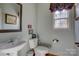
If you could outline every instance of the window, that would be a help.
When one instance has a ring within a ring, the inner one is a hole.
[[[54,24],[54,28],[68,28],[69,26],[68,20],[69,16],[69,11],[64,9],[62,11],[58,11],[54,12],[54,20],[55,20]]]

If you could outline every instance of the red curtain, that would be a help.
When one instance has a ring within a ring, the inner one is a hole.
[[[60,11],[64,9],[71,9],[73,7],[74,3],[50,3],[50,8],[49,8],[51,12],[53,12],[57,10],[61,10]]]

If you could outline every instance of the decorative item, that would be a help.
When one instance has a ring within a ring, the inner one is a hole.
[[[33,29],[30,29],[28,30],[29,34],[33,34]]]
[[[28,25],[28,28],[32,28],[32,25]]]
[[[14,15],[9,14],[5,14],[5,23],[8,24],[16,24],[17,22],[17,17]]]
[[[28,34],[33,34],[33,32],[32,25],[28,25]]]

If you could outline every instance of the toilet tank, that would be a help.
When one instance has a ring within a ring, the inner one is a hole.
[[[31,49],[34,48],[36,48],[38,44],[38,39],[36,38],[31,39],[29,41],[29,45]]]

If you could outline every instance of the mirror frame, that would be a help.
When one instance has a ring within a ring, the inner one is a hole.
[[[5,29],[1,30],[0,29],[0,33],[4,33],[11,32],[21,32],[22,30],[22,4],[18,3],[15,3],[20,6],[20,28],[19,29],[15,29],[11,30],[13,29],[10,30],[6,29],[8,30],[3,30]]]

